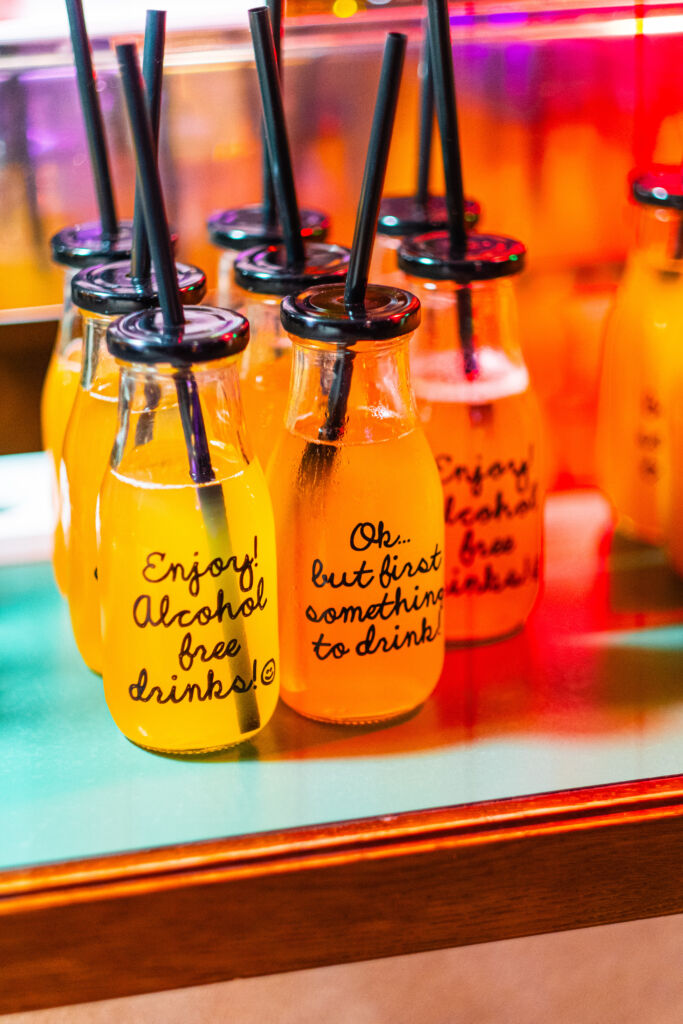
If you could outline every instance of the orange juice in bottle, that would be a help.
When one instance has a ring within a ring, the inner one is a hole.
[[[290,268],[285,247],[281,245],[264,247],[248,251],[237,260],[234,269],[234,307],[246,316],[250,324],[250,342],[241,359],[240,372],[242,398],[248,430],[256,454],[265,468],[284,419],[291,369],[291,343],[280,322],[279,307],[283,296],[299,292],[310,286],[343,280],[348,269],[349,251],[343,247],[326,243],[311,242],[304,245],[304,261],[299,265]]]
[[[440,481],[428,443],[418,423],[409,374],[408,341],[419,320],[419,302],[404,290],[368,285],[363,312],[348,313],[342,285],[317,286],[282,302],[282,319],[294,345],[293,374],[284,430],[269,464],[268,475],[276,521],[280,590],[283,699],[299,713],[316,719],[344,723],[378,721],[408,712],[426,699],[438,680],[443,660],[443,523]]]
[[[55,535],[54,556],[55,574],[64,580],[75,639],[83,659],[93,671],[101,672],[101,641],[95,524],[96,500],[115,435],[118,391],[118,369],[105,344],[107,327],[119,316],[127,312],[155,305],[157,301],[154,277],[145,284],[135,283],[131,277],[129,260],[95,267],[79,272],[72,281],[74,305],[80,310],[84,325],[82,369],[79,386],[65,433],[59,472],[60,517]],[[197,268],[177,263],[181,294],[186,303],[200,302],[206,287],[205,274]]]
[[[99,570],[102,606],[104,695],[117,726],[131,741],[149,749],[180,754],[207,753],[247,740],[268,722],[278,699],[279,675],[276,562],[273,516],[263,470],[252,457],[241,411],[237,359],[248,340],[248,323],[237,314],[202,306],[185,310],[186,322],[173,333],[165,328],[159,310],[129,315],[108,328],[108,345],[121,367],[116,438],[99,502]]]
[[[99,223],[76,225],[63,229],[51,239],[52,258],[65,270],[64,304],[56,338],[43,385],[41,399],[41,428],[43,448],[50,454],[53,473],[53,497],[56,519],[58,515],[58,494],[57,479],[64,434],[77,391],[81,368],[83,326],[80,311],[73,304],[71,292],[72,279],[79,270],[92,266],[129,257],[132,243],[132,224],[123,220],[114,239],[105,236]],[[63,555],[62,551],[56,553],[55,567],[56,579],[60,592],[65,593],[65,579],[62,571]]]
[[[509,276],[522,269],[525,249],[519,242],[501,236],[470,235],[463,253],[454,254],[447,233],[436,233],[405,241],[399,252],[399,263],[411,288],[419,295],[424,314],[412,346],[412,370],[420,418],[437,461],[443,489],[446,550],[445,618],[447,643],[468,643],[500,638],[522,628],[538,595],[542,561],[543,475],[541,462],[539,413],[517,338],[514,299]]]
[[[600,483],[614,505],[619,528],[645,542],[664,543],[671,516],[671,474],[670,425],[674,402],[673,385],[683,370],[683,185],[680,168],[658,166],[632,179],[632,193],[637,206],[637,235],[606,327],[598,409],[598,462]]]

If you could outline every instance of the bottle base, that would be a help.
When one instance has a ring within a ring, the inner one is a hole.
[[[132,745],[151,753],[163,756],[190,760],[221,753],[250,741],[256,735],[252,733],[246,737],[223,744],[209,747],[201,747],[181,750],[154,746],[137,741],[128,736],[124,736]]]
[[[386,714],[362,715],[351,715],[337,716],[314,713],[301,709],[290,703],[282,696],[284,703],[294,712],[304,718],[328,725],[350,726],[348,727],[377,726],[387,724],[395,724],[402,720],[406,720],[419,710],[427,699],[427,696],[419,703],[409,708],[390,712]]]

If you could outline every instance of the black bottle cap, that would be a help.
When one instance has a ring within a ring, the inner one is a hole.
[[[438,232],[406,239],[398,250],[398,265],[405,272],[416,277],[452,281],[463,284],[478,281],[490,280],[518,273],[524,268],[526,249],[521,242],[504,236],[473,233],[467,237],[466,251],[457,255],[453,253],[448,232]]]
[[[99,221],[69,226],[63,229],[52,237],[50,242],[53,261],[57,263],[77,270],[111,261],[116,261],[130,258],[133,238],[133,222],[129,220],[121,220],[118,224],[119,229],[116,238],[105,238]],[[171,232],[171,241],[174,248],[177,242],[177,233]]]
[[[277,224],[274,229],[265,222],[263,216],[263,208],[259,203],[233,209],[218,211],[206,221],[211,241],[219,247],[238,251],[243,251],[258,246],[280,244],[283,240],[282,228]],[[304,209],[300,211],[301,223],[301,235],[305,240],[324,241],[329,231],[330,221],[328,216],[322,212]]]
[[[68,226],[53,236],[50,243],[53,260],[59,264],[79,269],[108,261],[130,258],[132,242],[132,220],[121,220],[118,226],[118,232],[115,238],[105,237],[99,221]]]
[[[245,348],[249,338],[249,325],[247,320],[238,313],[209,306],[190,306],[185,311],[185,325],[171,329],[165,328],[161,309],[153,309],[138,311],[113,322],[107,329],[107,346],[113,356],[125,361],[149,364],[167,363],[180,367],[187,367],[197,363],[207,362],[239,354]]]
[[[390,196],[382,199],[376,234],[395,237],[409,236],[444,229],[448,222],[447,210],[445,196],[430,196],[425,204],[419,202],[412,196]],[[468,198],[465,202],[465,219],[468,230],[473,229],[479,221],[481,213],[480,204],[475,200]]]
[[[79,271],[71,282],[72,300],[78,308],[103,316],[118,316],[159,305],[154,272],[149,281],[144,284],[134,282],[130,275],[130,259],[112,263],[102,264]],[[179,287],[183,304],[194,305],[201,302],[206,292],[206,275],[197,267],[176,262]]]
[[[630,176],[630,186],[633,199],[641,204],[662,206],[680,210],[683,209],[683,174],[679,165],[654,164],[646,172],[633,172]]]
[[[286,331],[298,337],[332,343],[349,344],[359,340],[387,340],[411,333],[419,326],[421,316],[419,300],[410,292],[390,286],[368,284],[363,306],[349,311],[344,302],[344,283],[314,286],[297,295],[288,295],[281,304],[281,321]]]
[[[310,242],[305,245],[305,264],[291,269],[287,264],[287,252],[284,245],[272,245],[248,251],[237,260],[234,267],[234,278],[237,285],[248,291],[266,294],[284,296],[299,292],[306,288],[344,280],[349,267],[350,253],[347,248],[329,243]]]

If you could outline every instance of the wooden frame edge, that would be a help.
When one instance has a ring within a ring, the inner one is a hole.
[[[0,991],[0,1013],[176,987],[620,921],[683,911],[683,775],[668,778],[453,807],[193,844],[9,872],[0,875],[0,953],[4,978]]]

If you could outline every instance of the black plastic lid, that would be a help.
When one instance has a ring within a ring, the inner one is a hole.
[[[452,254],[449,232],[438,232],[406,239],[398,250],[398,265],[403,271],[416,277],[452,281],[465,284],[474,281],[490,280],[518,273],[524,268],[526,249],[521,242],[504,236],[473,233],[467,237],[467,246],[464,253],[457,255]]]
[[[60,264],[78,269],[88,267],[108,261],[130,258],[132,242],[132,220],[121,220],[119,224],[119,230],[115,239],[103,237],[100,221],[67,226],[51,238],[51,250],[54,261]]]
[[[680,166],[657,164],[652,166],[646,171],[641,173],[632,172],[630,179],[631,194],[635,201],[647,205],[654,205],[683,210],[683,174]]]
[[[125,260],[80,270],[71,281],[72,300],[78,308],[103,316],[118,316],[159,305],[155,274],[152,272],[151,280],[144,285],[134,283],[130,276],[131,261]],[[201,302],[206,292],[206,275],[200,268],[176,262],[179,287],[183,304],[194,305]]]
[[[130,258],[133,238],[133,222],[129,220],[120,220],[118,233],[115,239],[105,238],[102,233],[100,221],[66,227],[52,237],[50,242],[53,259],[56,263],[76,269],[81,269],[112,261],[116,261]],[[171,242],[174,248],[177,242],[177,233],[171,231]]]
[[[376,234],[395,237],[411,236],[417,234],[440,230],[448,224],[447,210],[445,196],[430,196],[425,204],[418,202],[414,196],[390,196],[382,199]],[[467,199],[465,203],[465,219],[468,230],[474,228],[480,219],[481,211],[480,205],[476,200]]]
[[[282,230],[278,224],[274,230],[265,223],[263,217],[263,208],[259,203],[216,212],[208,219],[207,224],[211,241],[219,247],[233,250],[242,251],[258,246],[279,244],[283,239]],[[327,215],[319,211],[305,209],[300,211],[302,237],[307,240],[325,241],[331,221]]]
[[[350,253],[347,248],[329,243],[310,242],[305,245],[305,265],[290,269],[287,264],[287,253],[284,245],[272,245],[248,251],[237,260],[234,267],[234,278],[237,285],[248,291],[273,295],[285,296],[313,286],[343,281],[348,271]]]
[[[196,306],[185,309],[186,324],[178,328],[165,330],[161,311],[157,309],[138,311],[113,322],[107,329],[107,346],[112,355],[124,361],[149,364],[166,363],[182,367],[236,355],[245,348],[249,338],[249,324],[245,317],[232,311],[209,306]]]
[[[348,311],[344,303],[344,283],[314,286],[299,294],[286,297],[281,304],[281,321],[286,331],[298,337],[332,343],[349,344],[359,340],[387,340],[409,334],[419,326],[421,315],[419,299],[408,291],[390,286],[368,284],[363,307]]]

